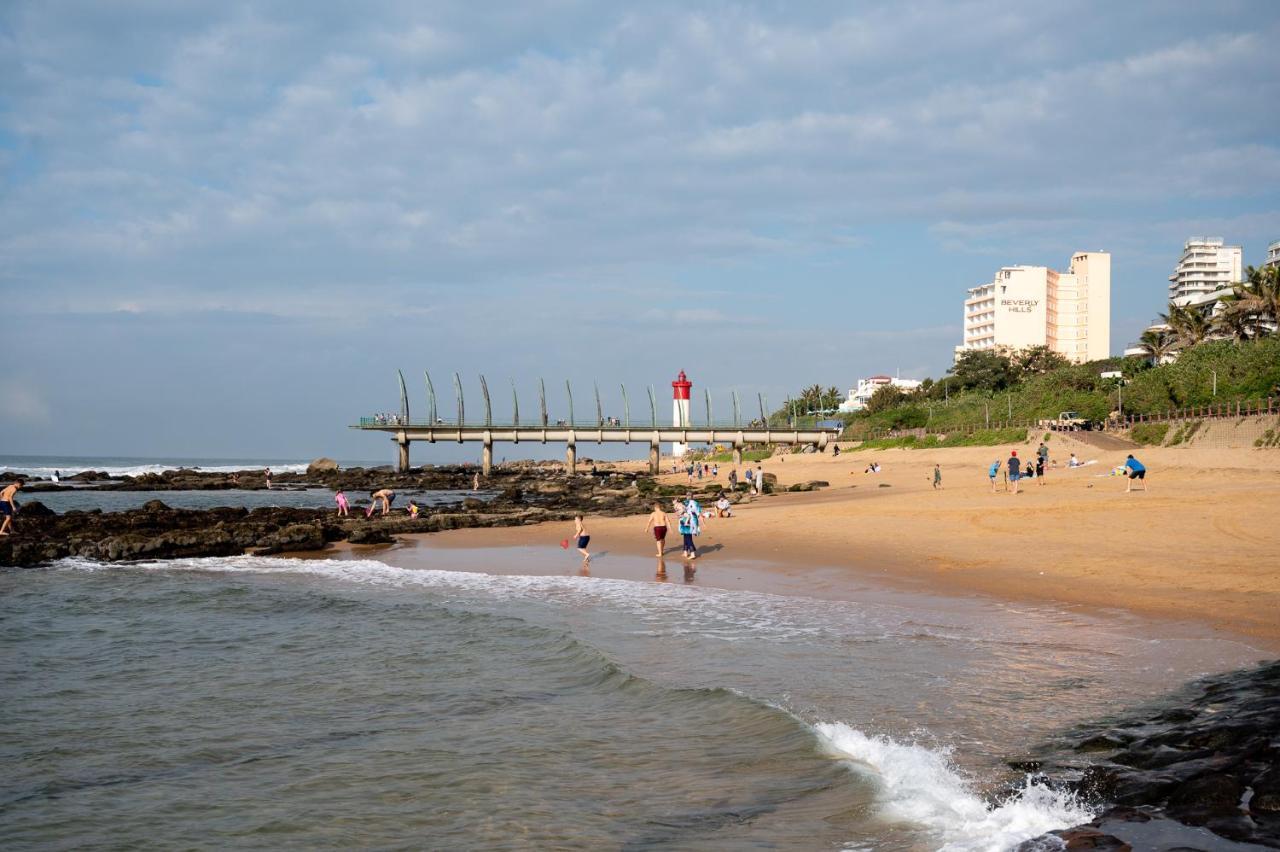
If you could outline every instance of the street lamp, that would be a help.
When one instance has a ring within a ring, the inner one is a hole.
[[[1211,370],[1212,378],[1212,395],[1216,398],[1216,370]]]

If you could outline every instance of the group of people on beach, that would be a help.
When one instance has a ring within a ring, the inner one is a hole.
[[[988,475],[992,493],[997,492],[997,481],[1004,468],[1008,492],[1018,495],[1020,482],[1024,479],[1035,481],[1043,487],[1047,470],[1058,465],[1050,460],[1050,451],[1045,443],[1041,442],[1033,459],[1025,460],[1018,457],[1017,450],[1012,450],[1007,460],[995,459],[988,468]],[[1141,481],[1145,490],[1146,467],[1129,453],[1124,463],[1116,469],[1128,479],[1126,493],[1132,492],[1134,481]],[[1067,468],[1076,468],[1084,466],[1073,452],[1067,464]],[[935,488],[940,486],[940,474],[935,464]]]

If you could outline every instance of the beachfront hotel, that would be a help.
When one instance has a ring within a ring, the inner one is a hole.
[[[918,389],[922,384],[921,380],[905,379],[883,375],[878,375],[858,380],[857,386],[848,390],[847,399],[838,406],[838,412],[850,413],[863,410],[876,390],[882,387],[891,385],[905,391],[912,391]]]
[[[1265,259],[1263,267],[1280,266],[1280,240],[1271,243],[1268,247],[1266,261]]]
[[[1169,301],[1179,307],[1202,302],[1204,296],[1230,288],[1232,284],[1242,280],[1242,248],[1238,246],[1226,246],[1222,238],[1192,237],[1185,242],[1182,254],[1173,272],[1169,277]]]
[[[956,358],[965,351],[986,349],[1008,351],[1043,345],[1077,363],[1108,358],[1110,353],[1110,253],[1098,251],[1074,253],[1067,272],[1060,272],[1041,266],[1013,266],[1001,268],[990,283],[969,289],[964,305],[964,343],[956,347]]]

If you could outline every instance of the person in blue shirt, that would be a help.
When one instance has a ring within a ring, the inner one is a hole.
[[[992,493],[996,493],[996,480],[1001,468],[1001,459],[996,459],[990,466],[988,472]]]
[[[1144,465],[1137,460],[1132,454],[1128,454],[1124,467],[1129,471],[1126,490],[1128,494],[1132,489],[1133,480],[1141,480],[1143,483],[1142,491],[1146,491],[1145,478],[1146,469]]]

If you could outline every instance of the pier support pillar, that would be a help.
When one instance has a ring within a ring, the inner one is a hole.
[[[483,444],[482,455],[482,473],[485,477],[489,477],[492,471],[493,451],[493,445],[491,440],[485,440]]]
[[[398,472],[405,472],[409,470],[410,466],[409,446],[410,442],[406,439],[401,439],[397,441],[398,447]]]
[[[649,470],[652,475],[658,475],[660,472],[660,444],[655,441],[650,443],[649,456]]]
[[[739,444],[735,444],[733,448],[733,463],[736,468],[742,466],[742,446]]]
[[[571,475],[576,474],[576,445],[572,442],[568,442],[566,449],[566,466],[567,472]]]

